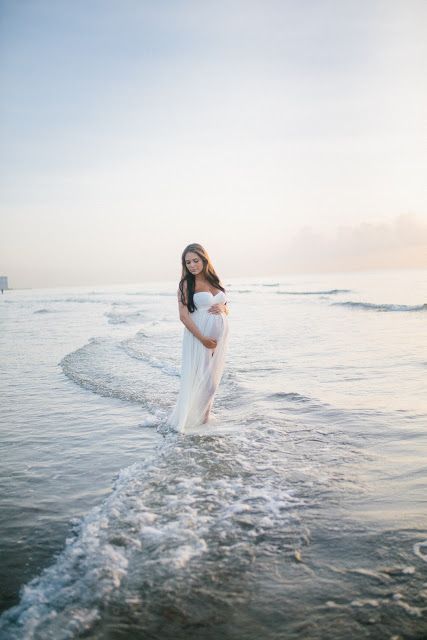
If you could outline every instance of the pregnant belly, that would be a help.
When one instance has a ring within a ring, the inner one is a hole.
[[[224,314],[219,314],[209,313],[208,311],[200,310],[200,312],[195,319],[196,323],[204,335],[218,340],[220,339],[224,331],[225,318]]]

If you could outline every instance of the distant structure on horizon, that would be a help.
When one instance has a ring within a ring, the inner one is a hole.
[[[8,277],[6,276],[0,276],[0,288],[2,295],[4,290],[8,290],[9,289],[8,284]]]

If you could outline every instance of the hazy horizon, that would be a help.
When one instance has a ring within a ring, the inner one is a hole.
[[[318,278],[322,276],[333,275],[341,276],[346,274],[351,275],[369,272],[367,273],[410,271],[419,272],[427,271],[427,267],[388,267],[372,268],[368,268],[341,270],[328,270],[322,271],[319,269],[315,271],[290,271],[279,273],[262,274],[250,273],[240,276],[234,276],[227,274],[218,273],[221,282],[226,285],[230,281],[239,281],[247,279],[260,280],[266,280],[275,278],[306,277],[311,277]],[[14,287],[9,285],[9,290],[57,289],[74,288],[115,287],[152,285],[157,283],[161,284],[170,283],[174,285],[180,281],[180,272],[169,278],[160,279],[154,278],[142,280],[115,282],[100,281],[94,282],[68,284],[45,286],[23,287]]]
[[[181,252],[192,241],[205,246],[220,277],[381,269],[427,268],[427,123],[426,48],[424,29],[427,5],[419,0],[360,3],[323,0],[301,4],[290,1],[185,2],[167,1],[159,5],[128,0],[58,3],[41,0],[19,3],[9,0],[0,6],[0,82],[7,99],[0,106],[1,165],[1,198],[0,275],[8,276],[10,288],[77,286],[173,280],[179,277]]]

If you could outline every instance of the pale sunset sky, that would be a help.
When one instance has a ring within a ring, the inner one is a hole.
[[[2,0],[0,7],[0,205],[1,209],[0,275],[8,275],[11,288],[130,283],[179,279],[181,251],[192,241],[204,245],[222,279],[245,276],[400,267],[427,267],[427,3],[423,0],[161,0]]]

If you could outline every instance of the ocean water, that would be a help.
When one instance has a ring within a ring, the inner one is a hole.
[[[183,435],[166,430],[164,421],[178,394],[183,325],[178,320],[175,282],[54,289],[12,290],[0,297],[1,405],[0,549],[1,639],[218,639],[421,639],[427,637],[427,270],[390,270],[362,272],[223,279],[229,298],[230,341],[225,371],[214,402],[215,426]]]

